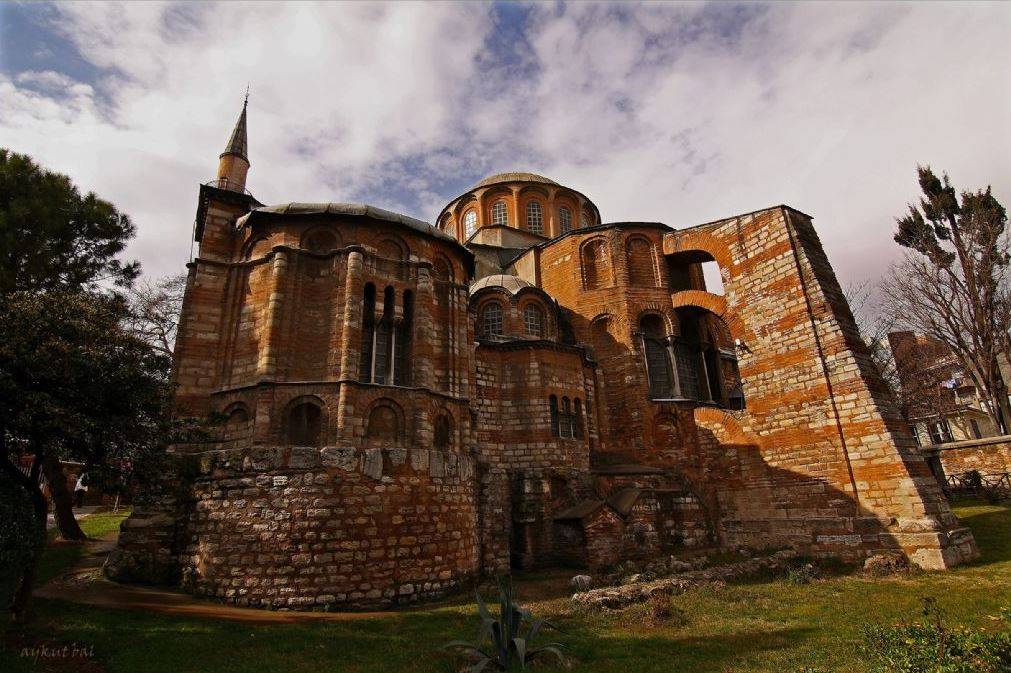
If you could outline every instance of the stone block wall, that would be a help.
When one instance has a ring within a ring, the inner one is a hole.
[[[379,449],[286,447],[259,447],[240,450],[208,451],[178,457],[196,466],[180,498],[182,528],[177,531],[171,555],[184,589],[240,605],[282,609],[380,608],[440,597],[474,579],[479,568],[474,463],[470,457],[448,452],[399,448]],[[146,527],[130,519],[123,532],[146,529],[151,535],[124,536],[109,571],[115,577],[141,574],[153,549],[170,548],[159,543],[165,528],[156,522]]]
[[[999,436],[967,441],[924,447],[924,451],[930,453],[937,452],[946,475],[956,475],[971,471],[976,471],[983,475],[1011,473],[1011,436]]]
[[[928,468],[914,448],[861,339],[852,316],[808,216],[783,206],[667,234],[663,248],[669,258],[696,261],[702,253],[720,264],[726,292],[722,317],[742,346],[739,363],[747,404],[745,412],[735,415],[697,410],[695,415],[710,451],[708,474],[714,478],[719,495],[721,534],[726,544],[787,544],[820,553],[856,558],[883,549],[900,548],[923,567],[947,567],[976,556],[971,534],[953,516]]]

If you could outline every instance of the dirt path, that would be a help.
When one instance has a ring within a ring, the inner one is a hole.
[[[102,608],[140,610],[159,614],[229,620],[249,623],[274,624],[320,621],[347,621],[394,616],[403,612],[347,612],[335,613],[275,611],[238,607],[201,600],[189,595],[164,589],[115,583],[105,578],[101,570],[106,558],[115,546],[118,533],[113,532],[102,538],[86,542],[86,551],[83,558],[75,567],[49,582],[34,593],[39,597],[63,600]]]

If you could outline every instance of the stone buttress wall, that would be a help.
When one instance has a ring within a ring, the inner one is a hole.
[[[725,321],[741,344],[739,363],[748,408],[740,414],[697,409],[701,447],[709,450],[705,475],[718,493],[721,534],[725,543],[765,546],[787,544],[819,553],[855,558],[884,549],[900,548],[919,564],[931,568],[952,566],[977,554],[971,534],[957,523],[922,457],[916,452],[858,333],[852,316],[808,216],[784,207],[779,207],[668,234],[663,249],[670,256],[706,252],[720,264],[726,291],[723,301]]]

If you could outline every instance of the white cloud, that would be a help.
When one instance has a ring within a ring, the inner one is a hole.
[[[595,199],[606,219],[656,219],[680,227],[782,202],[811,213],[843,281],[876,276],[898,249],[891,241],[892,219],[916,193],[915,164],[923,161],[950,172],[957,185],[974,188],[992,182],[999,197],[1011,204],[1011,138],[1004,127],[1011,111],[1011,84],[1003,66],[1011,60],[1011,46],[1005,38],[1011,7],[1003,5],[802,4],[686,6],[535,5],[524,36],[502,62],[491,6],[468,4],[58,4],[58,29],[102,75],[97,81],[76,82],[54,69],[0,76],[0,144],[32,155],[124,208],[139,226],[132,252],[152,275],[178,271],[188,255],[197,183],[213,177],[217,158],[250,81],[250,188],[263,201],[362,198],[432,220],[464,176],[509,169],[537,169]]]

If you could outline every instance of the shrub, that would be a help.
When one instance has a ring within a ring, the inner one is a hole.
[[[498,582],[499,590],[499,618],[492,617],[480,595],[476,592],[477,605],[481,619],[481,625],[477,640],[472,643],[464,641],[453,641],[445,645],[444,649],[469,654],[475,661],[467,670],[473,673],[478,673],[492,665],[500,670],[508,670],[515,661],[522,668],[543,655],[550,654],[556,657],[559,662],[565,664],[560,643],[551,643],[534,648],[533,641],[543,628],[557,628],[545,621],[534,617],[529,610],[520,607],[514,602],[511,580],[501,577]]]
[[[812,564],[809,563],[789,570],[786,579],[789,584],[798,585],[803,585],[808,584],[819,577],[819,573],[818,568]]]
[[[880,625],[865,627],[863,631],[863,652],[880,673],[1005,673],[1011,670],[1011,631],[1005,628],[997,632],[989,632],[961,627],[950,628],[944,622],[944,615],[933,598],[925,598],[921,619],[905,625],[886,626]],[[1002,614],[1006,623],[1011,612],[1006,608]]]

